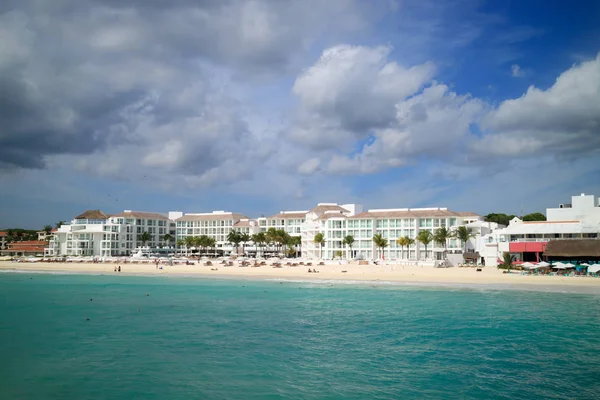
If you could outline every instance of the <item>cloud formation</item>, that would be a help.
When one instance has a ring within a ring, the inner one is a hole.
[[[74,3],[28,1],[6,2],[0,11],[0,169],[41,168],[63,161],[82,171],[106,177],[135,177],[149,172],[179,174],[191,185],[207,185],[219,180],[227,181],[248,174],[248,169],[238,167],[250,156],[263,156],[266,148],[247,125],[229,76],[243,74],[249,82],[255,77],[282,74],[294,70],[315,41],[338,34],[363,29],[363,19],[355,2],[350,0],[332,0],[316,8],[303,1],[254,0],[250,1],[222,0],[167,2],[157,0],[141,1],[88,0]]]
[[[447,181],[471,179],[480,171],[528,156],[562,161],[596,156],[600,150],[600,57],[577,64],[562,73],[550,88],[530,87],[522,96],[498,102],[473,96],[442,73],[454,63],[434,57],[469,46],[483,35],[488,25],[503,25],[499,20],[475,11],[476,1],[440,2],[381,2],[383,10],[393,14],[399,29],[395,47],[382,37],[353,39],[353,33],[366,31],[374,14],[385,24],[386,14],[378,14],[377,3],[348,0],[311,1],[303,0],[185,0],[171,3],[160,0],[84,0],[76,3],[6,0],[0,8],[0,170],[68,170],[110,181],[140,181],[149,176],[156,187],[225,188],[232,192],[274,197],[315,198],[317,193],[353,195],[350,189],[344,189],[339,176],[353,177],[433,164],[424,174]],[[511,64],[512,77],[524,76],[512,46],[540,35],[540,30],[515,26],[489,41],[504,79]],[[263,103],[260,117],[252,115],[254,103]],[[473,17],[468,24],[458,18],[463,12]],[[438,188],[426,188],[432,194],[441,192]]]

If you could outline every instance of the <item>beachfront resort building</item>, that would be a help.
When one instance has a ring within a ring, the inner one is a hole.
[[[583,239],[598,240],[600,231],[600,199],[593,195],[582,194],[578,196],[572,196],[571,203],[560,204],[558,208],[547,208],[546,213],[547,220],[526,222],[516,217],[512,219],[507,227],[495,230],[478,238],[481,255],[486,258],[486,265],[497,265],[498,260],[502,259],[504,252],[509,252],[515,261],[523,261],[536,262],[541,261],[549,241],[558,240],[579,240]]]
[[[323,205],[321,209],[319,207],[313,210],[324,210],[319,216],[315,212],[307,218],[307,223],[303,226],[302,247],[303,255],[309,258],[333,259],[341,252],[344,258],[403,260],[435,259],[442,260],[445,252],[462,252],[463,244],[456,239],[450,239],[446,245],[432,242],[426,247],[417,241],[417,237],[420,231],[427,230],[433,232],[441,226],[453,230],[460,226],[482,220],[479,215],[468,212],[456,212],[443,208],[431,208],[371,209],[363,212],[360,205]],[[377,234],[381,234],[388,244],[383,250],[377,248],[372,238]],[[396,243],[397,239],[405,236],[414,240],[414,244],[403,248]],[[319,232],[323,233],[325,242],[322,246],[314,243],[314,235]],[[348,234],[355,239],[351,248],[343,243],[344,239]]]
[[[174,212],[169,216],[157,213],[139,212],[128,210],[118,214],[110,215],[98,210],[88,210],[74,218],[70,224],[64,224],[52,234],[49,246],[45,254],[49,256],[109,256],[132,255],[144,248],[149,249],[163,248],[174,246],[175,232],[174,218],[181,216],[181,213]]]
[[[176,240],[185,240],[186,237],[207,236],[214,238],[216,241],[216,247],[220,249],[227,247],[229,251],[231,249],[227,245],[227,237],[232,230],[236,230],[244,233],[253,234],[258,222],[254,220],[250,220],[247,216],[237,213],[222,211],[214,211],[210,213],[194,213],[184,214],[175,221],[176,227]]]

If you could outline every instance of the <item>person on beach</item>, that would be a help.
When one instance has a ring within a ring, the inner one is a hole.
[[[122,267],[118,266],[118,272],[121,272],[121,268]]]
[[[114,267],[114,272],[117,272],[117,266]]]

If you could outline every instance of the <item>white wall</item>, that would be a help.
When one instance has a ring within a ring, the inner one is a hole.
[[[585,195],[583,194],[579,196],[573,196],[571,201],[572,207],[570,208],[547,208],[547,221],[581,220],[585,225],[600,225],[600,208],[598,205],[598,199],[593,195]]]

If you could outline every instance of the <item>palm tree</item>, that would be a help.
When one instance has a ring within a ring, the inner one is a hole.
[[[152,239],[151,234],[146,231],[147,232],[143,232],[140,236],[139,234],[138,241],[139,239],[142,243],[142,247],[145,247],[146,243]]]
[[[176,242],[176,251],[177,253],[177,248],[179,248],[179,249],[185,245],[185,240],[181,239],[178,239]]]
[[[510,271],[512,266],[512,257],[509,252],[504,252],[503,255],[503,268],[506,269]]]
[[[195,246],[200,248],[202,250],[199,255],[199,256],[205,253],[206,253],[207,248],[215,246],[213,242],[214,238],[204,235],[200,235],[202,236],[195,237]]]
[[[318,245],[319,245],[320,251],[320,257],[318,258],[322,259],[322,250],[323,246],[325,243],[325,239],[323,233],[318,232],[314,237],[313,242]]]
[[[48,236],[52,230],[53,229],[51,225],[45,225],[43,229],[43,230]]]
[[[263,246],[266,242],[267,241],[266,236],[264,232],[260,232],[253,235],[252,236],[252,240],[255,244],[257,246],[261,248],[263,247]],[[264,250],[263,253],[264,255]]]
[[[216,245],[216,240],[214,237],[206,236],[204,237],[206,238],[204,242],[205,246],[209,248],[214,249]]]
[[[434,239],[433,234],[428,230],[423,230],[422,232],[421,230],[417,236],[417,240],[422,243],[425,247],[425,259],[427,259],[427,252],[428,246]]]
[[[243,232],[245,233],[240,233],[240,239],[242,246],[242,254],[245,254],[245,249],[244,251],[245,243],[252,241],[251,240],[251,236],[247,233]]]
[[[398,244],[401,248],[401,258],[403,258],[404,252],[404,247],[411,245],[409,241],[412,240],[407,236],[403,236],[405,237],[400,237],[396,240],[397,246]]]
[[[236,250],[236,254],[238,254],[238,249],[241,242],[241,236],[240,232],[237,231],[232,229],[229,233],[227,237],[227,241],[233,244]]]
[[[380,249],[382,257],[382,259],[384,254],[384,250],[388,245],[388,241],[380,234],[375,234],[372,239],[376,247]]]
[[[350,258],[352,258],[354,257],[353,252],[353,244],[355,241],[354,237],[352,235],[348,235],[343,238],[343,244],[348,246],[350,249]]]
[[[411,238],[407,236],[406,236],[408,239],[407,246],[409,254],[407,258],[409,259],[410,257],[410,246],[413,246],[415,243],[415,239]]]
[[[184,239],[186,250],[186,256],[190,255],[189,254],[189,250],[194,246],[195,241],[194,237],[190,236],[186,236]]]
[[[463,245],[463,252],[466,252],[466,245],[470,238],[475,238],[475,236],[470,228],[466,228],[468,227],[464,226],[459,226],[456,231],[456,235]]]
[[[298,255],[298,247],[301,246],[301,242],[302,240],[300,236],[290,236],[289,241],[290,246],[292,246],[295,252],[295,256],[297,259]]]
[[[446,258],[447,250],[447,242],[450,238],[454,237],[454,233],[449,230],[445,227],[441,227],[435,231],[434,237],[434,241],[443,245],[444,249],[444,258]]]
[[[172,239],[173,238],[172,235],[171,235],[167,233],[168,234],[164,234],[163,238],[162,238],[164,242],[166,242],[168,245],[169,243]]]

